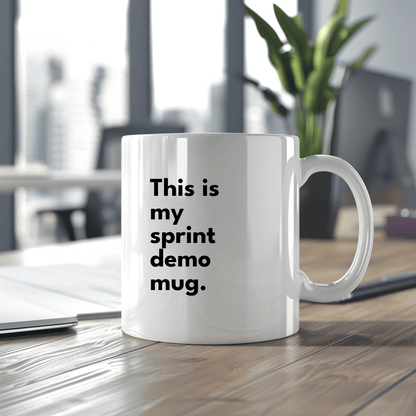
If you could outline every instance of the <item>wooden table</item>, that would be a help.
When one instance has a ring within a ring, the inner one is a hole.
[[[119,319],[81,321],[76,329],[32,335],[4,336],[0,340],[0,415],[16,415],[225,415],[416,415],[415,391],[416,379],[416,289],[356,303],[339,305],[301,304],[301,328],[298,334],[281,340],[245,345],[217,346],[194,346],[151,342],[127,336],[121,332]],[[93,241],[72,243],[0,255],[0,264],[23,264],[30,265],[69,262],[88,264],[120,270],[120,238],[104,238]],[[353,221],[346,216],[343,223],[344,229],[334,241],[301,241],[301,267],[316,281],[327,282],[337,278],[348,269],[356,247],[356,231]],[[377,231],[372,259],[365,279],[366,283],[386,275],[416,269],[416,240],[387,240],[382,231]]]

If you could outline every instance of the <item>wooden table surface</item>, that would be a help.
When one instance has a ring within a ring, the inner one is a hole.
[[[223,346],[195,346],[152,342],[134,338],[122,333],[119,319],[83,320],[75,329],[39,333],[34,335],[4,336],[0,338],[0,414],[4,416],[15,415],[248,415],[416,415],[415,387],[416,383],[416,289],[355,303],[338,305],[301,304],[301,324],[299,333],[285,339],[252,344]],[[85,242],[70,243],[0,255],[0,264],[32,265],[75,262],[120,270],[120,238],[104,238]],[[344,231],[338,227],[337,238],[331,241],[306,240],[301,242],[301,265],[314,281],[327,282],[339,278],[349,267],[356,245],[356,231],[354,223],[347,215],[343,220]],[[376,234],[372,259],[364,281],[374,281],[385,275],[416,269],[416,240],[390,240],[379,230]]]

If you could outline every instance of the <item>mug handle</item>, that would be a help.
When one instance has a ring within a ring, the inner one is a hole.
[[[331,302],[341,299],[346,296],[355,289],[362,279],[367,269],[369,263],[372,250],[374,233],[374,223],[373,212],[370,197],[362,179],[354,168],[344,160],[334,156],[324,155],[314,155],[301,160],[301,165],[300,186],[302,186],[312,174],[321,171],[331,172],[340,176],[347,183],[351,190],[355,199],[358,211],[359,223],[359,232],[357,249],[352,263],[348,271],[341,279],[329,284],[314,283],[308,277],[304,271],[300,270],[300,298],[303,299],[316,302]]]

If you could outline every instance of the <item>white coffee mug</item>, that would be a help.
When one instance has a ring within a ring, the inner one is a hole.
[[[363,182],[357,173],[347,162],[332,156],[318,155],[300,159],[298,137],[287,135],[238,134],[231,133],[204,134],[167,134],[124,136],[122,142],[122,329],[128,335],[156,341],[193,344],[227,344],[256,342],[276,339],[295,334],[299,328],[299,298],[326,303],[348,295],[360,283],[369,263],[373,241],[373,217],[370,198]],[[359,217],[359,232],[357,252],[349,270],[342,278],[331,284],[313,284],[299,267],[299,188],[313,172],[328,171],[341,176],[351,188],[357,204]]]

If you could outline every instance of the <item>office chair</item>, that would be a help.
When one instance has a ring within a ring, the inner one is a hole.
[[[89,191],[86,205],[80,208],[49,210],[55,214],[66,233],[69,240],[72,241],[77,239],[74,225],[72,220],[74,211],[83,211],[85,214],[85,234],[86,238],[90,238],[120,234],[121,232],[121,188],[109,188]],[[97,160],[96,169],[121,169],[121,139],[123,135],[142,134],[179,133],[186,131],[184,126],[163,124],[159,125],[147,124],[149,125],[131,125],[115,127],[111,127],[102,129],[100,147]]]

